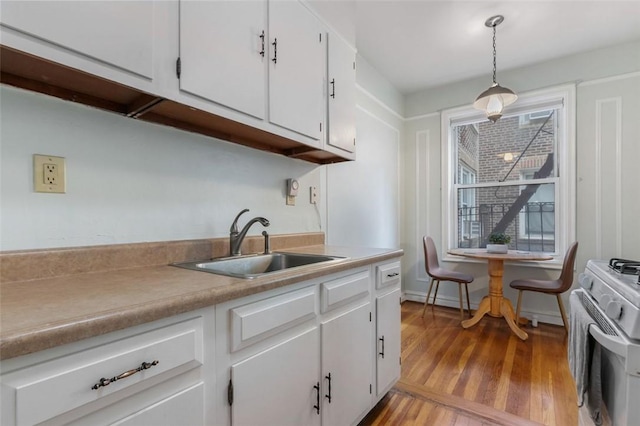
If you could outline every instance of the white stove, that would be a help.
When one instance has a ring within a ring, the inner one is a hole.
[[[601,373],[603,402],[606,408],[603,412],[606,424],[625,426],[632,425],[640,425],[640,405],[637,400],[640,393],[640,291],[639,276],[635,274],[640,270],[640,262],[623,261],[625,265],[636,264],[635,269],[628,269],[619,263],[620,259],[613,259],[608,262],[601,260],[589,260],[584,272],[579,275],[578,280],[581,288],[573,291],[577,298],[572,297],[571,309],[577,308],[574,304],[581,303],[594,322],[589,328],[589,332],[601,348]]]
[[[615,323],[631,339],[640,340],[640,287],[638,283],[639,275],[622,273],[611,267],[612,261],[589,260],[584,273],[580,274],[578,280],[580,285],[597,303],[606,316]]]

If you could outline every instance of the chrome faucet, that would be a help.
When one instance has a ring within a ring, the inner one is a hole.
[[[243,228],[239,233],[238,230],[237,222],[240,216],[245,213],[249,211],[249,209],[243,209],[235,218],[230,228],[230,250],[231,256],[241,256],[241,245],[249,229],[254,223],[259,222],[264,226],[267,227],[271,224],[266,218],[262,217],[256,217],[250,220]]]

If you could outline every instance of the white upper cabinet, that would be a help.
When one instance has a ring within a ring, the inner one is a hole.
[[[156,3],[152,1],[129,1],[125,2],[103,1],[76,2],[72,1],[1,1],[0,6],[0,19],[3,27],[2,44],[22,51],[114,80],[128,84],[132,81],[154,80],[154,24]]]
[[[180,89],[184,91],[261,119],[265,118],[267,43],[266,37],[267,25],[267,7],[265,1],[180,1],[180,56],[181,64]]]
[[[269,122],[320,141],[323,133],[322,126],[324,115],[324,52],[322,36],[322,26],[315,16],[300,3],[292,1],[269,1],[269,8]]]
[[[327,144],[334,147],[350,152],[355,152],[356,132],[355,108],[356,102],[356,66],[354,50],[337,35],[333,33],[328,33],[328,114],[328,121],[327,125],[328,131]]]

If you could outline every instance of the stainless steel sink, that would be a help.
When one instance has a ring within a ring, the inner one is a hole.
[[[250,279],[268,274],[303,266],[324,262],[334,262],[344,260],[344,257],[295,253],[272,253],[270,254],[262,254],[215,259],[207,261],[202,261],[179,263],[173,264],[173,266],[228,276]]]

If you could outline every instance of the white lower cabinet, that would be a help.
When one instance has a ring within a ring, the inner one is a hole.
[[[399,329],[400,321],[400,288],[376,298],[377,318],[377,373],[376,388],[378,397],[387,392],[400,377],[400,344],[401,342]]]
[[[400,377],[401,371],[401,343],[400,326],[401,322],[400,289],[400,262],[394,262],[376,266],[376,345],[377,349],[376,360],[376,395],[380,398],[393,386]]]
[[[214,382],[205,378],[212,373],[212,360],[206,358],[213,354],[213,307],[121,331],[28,355],[3,361],[1,380],[2,416],[0,420],[1,425],[64,424],[110,424],[201,425],[214,416],[205,403],[206,396],[214,387]]]
[[[316,409],[319,389],[315,388],[319,372],[319,350],[318,327],[314,328],[231,366],[231,378],[233,385],[233,397],[231,413],[232,425],[266,425],[295,426],[300,425],[320,425],[320,418]]]
[[[352,309],[334,318],[322,323],[322,372],[323,376],[322,421],[323,425],[348,425],[361,415],[369,410],[372,398],[371,393],[371,368],[372,356],[370,348],[372,331],[370,322],[371,304],[367,303]]]
[[[239,425],[312,425],[335,426],[357,424],[383,395],[382,388],[389,389],[399,377],[400,332],[399,301],[399,275],[380,292],[376,290],[376,265],[356,269],[227,302],[216,307],[216,350],[218,397],[216,424]],[[384,361],[374,362],[381,347],[375,343],[379,333],[384,335]]]

